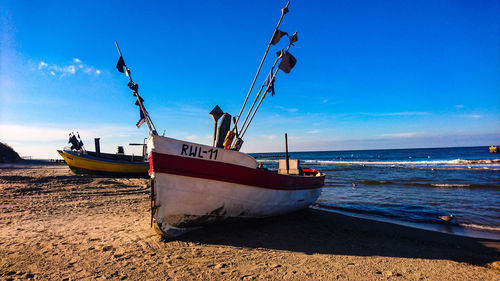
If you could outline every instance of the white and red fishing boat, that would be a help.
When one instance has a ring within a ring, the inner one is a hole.
[[[308,175],[300,172],[296,175],[284,174],[259,168],[256,160],[245,153],[158,136],[151,136],[148,142],[150,167],[149,171],[152,181],[153,208],[152,212],[154,223],[167,237],[174,237],[186,231],[211,223],[228,219],[240,219],[259,218],[283,214],[305,208],[315,201],[319,197],[321,188],[324,184],[325,176],[316,171]]]
[[[315,170],[301,168],[297,160],[288,160],[288,149],[286,144],[286,160],[280,160],[278,171],[270,171],[263,167],[251,156],[239,151],[243,143],[243,137],[263,100],[268,92],[274,93],[274,80],[279,69],[286,73],[290,72],[297,61],[288,51],[298,39],[296,33],[289,37],[290,41],[286,50],[279,51],[270,72],[255,98],[239,131],[237,125],[270,47],[278,43],[287,33],[278,29],[283,17],[288,11],[288,5],[282,9],[281,16],[238,116],[232,119],[234,125],[231,131],[231,116],[216,106],[210,114],[215,122],[213,146],[179,140],[158,135],[156,129],[143,104],[143,100],[138,93],[138,86],[132,79],[119,48],[120,58],[117,65],[119,71],[127,74],[129,81],[128,85],[137,99],[136,103],[140,108],[141,119],[138,124],[146,123],[150,132],[150,137],[147,144],[149,159],[151,183],[151,223],[167,237],[175,237],[187,231],[212,223],[226,220],[260,218],[288,213],[307,207],[319,197],[326,176]],[[217,122],[222,115],[222,121],[217,131]],[[279,61],[279,66],[273,70]]]

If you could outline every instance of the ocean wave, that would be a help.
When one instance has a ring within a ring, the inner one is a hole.
[[[399,183],[397,182],[393,184],[396,185],[400,185],[404,186],[415,187],[415,186],[428,188],[449,189],[497,189],[498,187],[494,184],[487,184],[475,183],[471,184],[453,183],[433,183],[411,182],[403,182]]]
[[[259,159],[258,162],[269,163],[278,163],[279,161],[279,160],[263,159]]]
[[[500,232],[500,227],[490,226],[483,225],[471,224],[459,224],[459,226],[480,230],[482,230]]]
[[[350,165],[403,165],[432,165],[455,164],[499,164],[500,167],[500,159],[471,160],[457,159],[452,160],[436,160],[428,161],[430,160],[418,161],[350,161],[328,160],[300,160],[306,163],[320,164],[324,164],[329,165],[334,164],[343,165],[341,164]]]
[[[440,219],[439,216],[448,215],[449,213],[417,205],[397,204],[378,204],[356,203],[349,203],[335,204],[318,202],[314,205],[317,207],[348,212],[353,213],[384,217],[387,218],[398,219],[406,221],[440,224],[446,224],[451,225],[456,223],[446,222]]]
[[[465,160],[461,159],[447,160],[421,161],[353,161],[331,160],[314,160],[311,159],[307,160],[300,160],[300,162],[304,163],[324,165],[442,165],[451,164],[449,165],[458,164],[464,165],[467,164],[498,164],[500,168],[500,159],[478,160]],[[260,159],[257,161],[264,162],[273,162],[277,163],[280,159]]]
[[[470,187],[473,185],[469,184],[430,184],[430,186],[435,187],[451,188],[456,187]]]
[[[476,170],[481,170],[500,171],[500,159],[472,160],[456,159],[452,160],[416,161],[352,161],[330,160],[300,160],[302,165],[338,166],[348,167],[349,166],[374,167],[397,168],[429,169],[436,170],[461,170],[465,169]],[[279,159],[256,159],[260,162],[274,164],[278,164]]]
[[[381,185],[392,184],[392,182],[391,181],[379,180],[362,180],[358,181],[359,184],[374,185]]]
[[[284,159],[285,156],[282,154],[273,154],[269,155],[265,154],[267,155],[254,155],[252,156],[256,159],[266,158],[277,159]],[[260,159],[259,161],[261,161]]]
[[[470,169],[487,169],[496,170],[500,169],[500,159],[471,160],[457,159],[452,160],[434,160],[430,161],[426,160],[422,161],[350,161],[328,160],[302,160],[300,161],[306,164],[325,165],[346,165],[369,166],[382,166],[395,168],[402,167],[436,168],[439,169],[452,169],[456,168],[463,169],[463,168]]]

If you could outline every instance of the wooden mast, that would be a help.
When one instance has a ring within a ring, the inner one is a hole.
[[[131,75],[130,71],[126,65],[124,62],[124,64],[125,68],[127,77],[129,78],[129,81],[128,85],[137,99],[137,104],[139,105],[140,109],[143,114],[145,118],[146,123],[150,133],[150,135],[158,135],[155,127],[149,115],[142,102],[141,98],[138,93],[138,84],[133,81]],[[120,49],[116,40],[115,39],[115,44],[120,55],[120,57],[123,61],[123,57]]]

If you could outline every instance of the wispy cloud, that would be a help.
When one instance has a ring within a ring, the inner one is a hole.
[[[315,134],[320,133],[320,130],[310,130],[305,132],[308,134]]]
[[[67,145],[68,135],[71,131],[78,131],[84,142],[86,148],[92,150],[93,146],[93,138],[97,137],[101,137],[101,148],[105,151],[113,151],[118,145],[125,146],[131,141],[142,141],[147,135],[143,130],[139,130],[130,126],[105,125],[83,124],[60,125],[56,126],[52,125],[12,125],[0,124],[0,141],[11,145],[16,151],[22,155],[29,155],[38,158],[58,158],[57,150]],[[125,151],[139,156],[142,152],[140,148],[127,146]]]
[[[328,99],[324,99],[320,102],[325,103],[329,102],[328,101]]]
[[[275,135],[259,135],[259,137],[269,140],[274,140],[278,137]]]
[[[189,140],[193,140],[198,138],[198,136],[196,135],[189,135],[191,136],[186,136],[186,139]]]
[[[397,133],[381,134],[376,136],[381,137],[390,137],[403,138],[407,138],[416,136],[422,133],[418,132],[402,132],[401,133]]]
[[[468,114],[470,115],[465,115],[465,117],[470,118],[474,118],[475,119],[480,118],[483,116],[476,114]]]
[[[101,75],[101,70],[91,66],[84,64],[79,58],[74,58],[70,64],[64,65],[50,64],[44,61],[40,61],[38,64],[37,70],[44,74],[55,76],[64,77],[70,75],[74,75],[78,72],[82,72],[88,74]]]
[[[0,139],[3,141],[50,141],[58,141],[67,139],[68,135],[75,127],[75,125],[71,125],[64,127],[59,126],[59,127],[48,125],[14,125],[0,124]],[[140,131],[135,128],[128,126],[104,125],[96,126],[92,124],[81,124],[76,126],[83,137],[88,137],[117,138],[141,135]]]
[[[299,110],[296,108],[286,108],[282,106],[274,106],[274,108],[280,109],[284,111],[286,111],[290,113],[296,112]]]
[[[455,104],[455,108],[460,109],[464,108],[464,105],[460,104],[456,105]]]
[[[391,113],[360,113],[361,115],[372,116],[382,116],[380,117],[387,116],[421,116],[431,114],[428,112],[395,112]]]
[[[13,125],[8,125],[0,124],[0,138],[3,141],[47,141],[62,140],[66,139],[69,132],[67,130],[56,128],[44,128],[35,126]]]
[[[163,111],[167,111],[170,115],[171,114],[187,117],[186,116],[199,118],[202,116],[207,117],[209,112],[210,112],[211,108],[207,108],[198,106],[188,105],[181,103],[173,103],[173,105],[168,107],[164,107],[160,109]]]

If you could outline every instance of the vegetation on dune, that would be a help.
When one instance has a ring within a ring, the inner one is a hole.
[[[17,152],[12,149],[9,145],[0,142],[0,163],[12,163],[20,161],[22,159]]]

